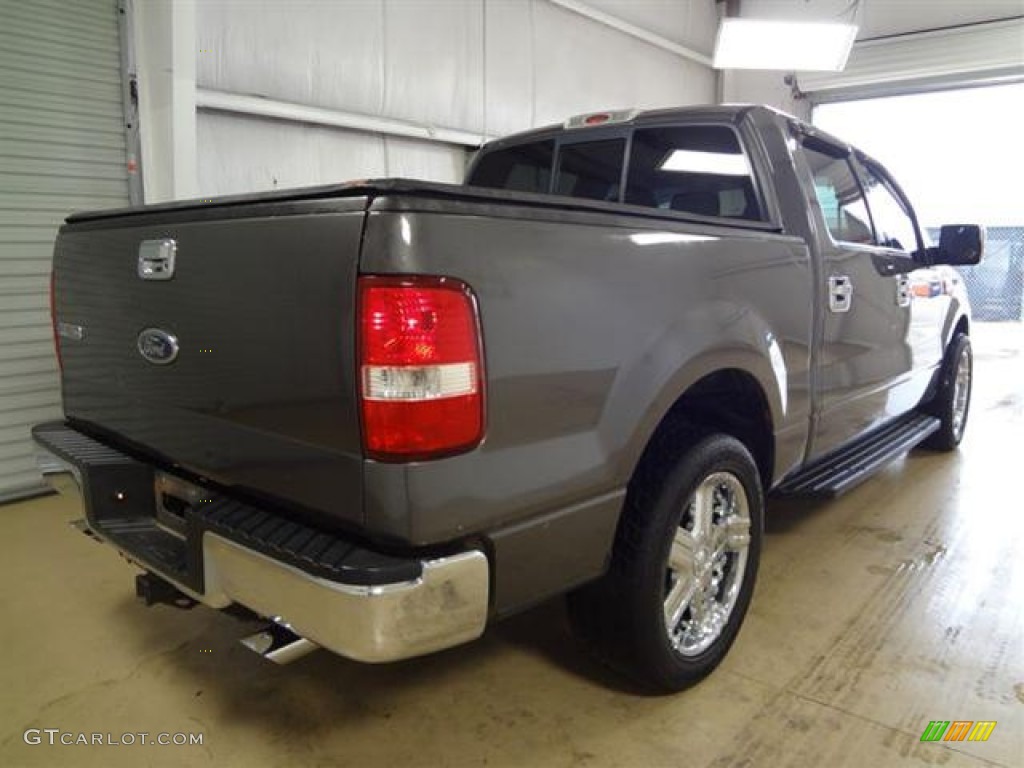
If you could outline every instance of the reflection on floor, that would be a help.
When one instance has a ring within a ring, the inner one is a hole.
[[[1024,413],[1024,335],[1019,327],[977,326],[975,332],[978,381],[968,434],[960,452],[949,456],[917,452],[837,502],[822,504],[771,503],[764,564],[751,613],[735,647],[719,671],[699,686],[676,697],[641,697],[583,656],[567,634],[561,604],[553,603],[499,625],[476,644],[428,658],[385,667],[360,666],[320,651],[283,669],[264,662],[234,642],[245,632],[235,619],[209,611],[141,607],[132,596],[132,570],[111,553],[65,526],[79,511],[53,496],[0,509],[0,649],[0,765],[381,766],[794,766],[984,765],[1021,766],[1024,751],[1024,507],[1019,490]],[[62,733],[148,734],[202,733],[202,746],[55,746],[26,744],[25,729],[60,729]],[[988,742],[922,742],[921,734],[931,721],[997,721]]]

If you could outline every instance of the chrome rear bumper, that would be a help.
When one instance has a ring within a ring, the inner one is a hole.
[[[475,549],[448,556],[419,560],[419,577],[392,583],[362,585],[329,579],[276,559],[208,529],[201,532],[202,584],[198,590],[109,536],[90,520],[90,532],[148,571],[153,572],[199,602],[220,610],[235,602],[315,643],[348,658],[372,663],[393,661],[423,655],[470,641],[482,635],[487,621],[489,598],[489,567],[486,555]],[[90,485],[82,478],[84,467],[52,451],[37,438],[37,457],[41,471],[56,491],[83,498]]]
[[[217,608],[235,602],[291,628],[295,633],[337,653],[362,662],[388,662],[426,654],[470,641],[482,635],[486,621],[488,600],[488,565],[484,553],[474,550],[443,558],[423,561],[423,575],[416,581],[376,586],[347,585],[314,576],[246,548],[219,535],[206,532],[203,545],[206,581],[201,601]]]

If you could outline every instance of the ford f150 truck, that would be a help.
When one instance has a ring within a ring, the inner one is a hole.
[[[463,186],[391,179],[70,216],[55,243],[52,304],[66,419],[34,427],[42,468],[58,482],[70,472],[83,493],[86,529],[141,567],[137,588],[151,600],[171,595],[222,609],[236,603],[270,622],[249,644],[280,662],[319,646],[365,662],[393,661],[450,647],[480,636],[488,622],[566,592],[573,629],[604,661],[654,689],[678,690],[710,672],[730,648],[748,607],[758,569],[766,494],[837,495],[920,442],[952,450],[963,436],[971,387],[970,318],[962,285],[940,271],[981,259],[984,231],[968,224],[943,227],[939,246],[926,246],[911,204],[884,167],[861,152],[784,114],[756,105],[592,114],[486,144],[474,158]]]

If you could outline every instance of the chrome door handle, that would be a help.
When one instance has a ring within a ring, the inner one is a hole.
[[[897,277],[897,303],[899,307],[905,307],[910,306],[912,299],[912,293],[909,278],[905,275],[901,275]]]
[[[852,282],[848,276],[838,275],[829,276],[829,307],[832,312],[837,313],[844,313],[849,311],[851,306],[854,291]]]

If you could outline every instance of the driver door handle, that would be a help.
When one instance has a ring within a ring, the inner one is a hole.
[[[853,284],[850,278],[844,275],[833,275],[829,277],[829,309],[834,313],[844,313],[849,311],[851,306],[854,292]]]

